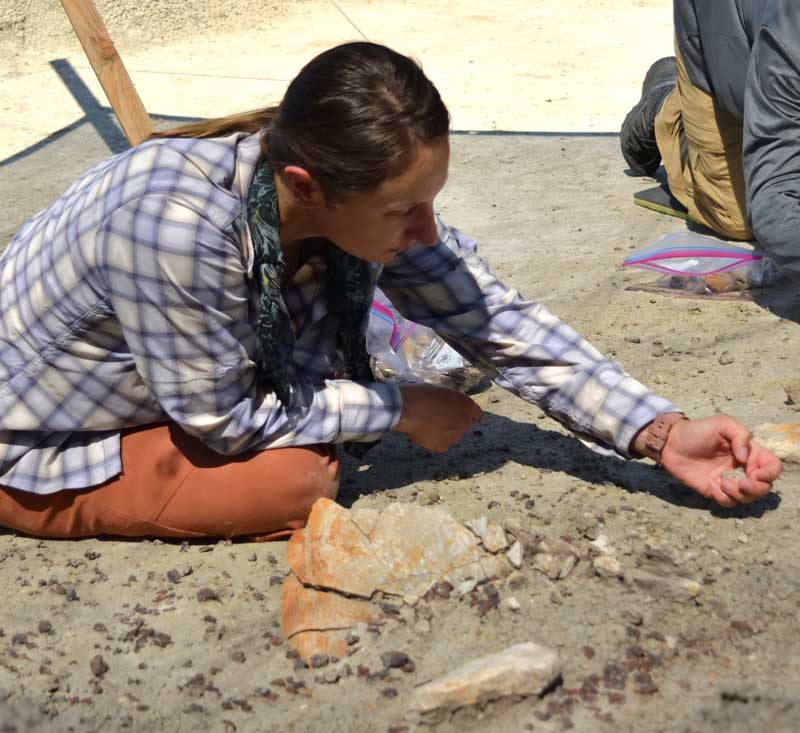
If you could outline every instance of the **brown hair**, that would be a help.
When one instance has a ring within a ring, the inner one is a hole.
[[[446,135],[449,127],[449,114],[437,90],[415,61],[382,45],[365,42],[355,42],[334,47],[311,60],[290,84],[279,106],[186,125],[153,135],[157,137],[216,137],[238,132],[261,132],[262,149],[277,172],[289,165],[305,167],[318,182],[329,201],[341,200],[354,193],[373,189],[385,180],[400,174],[410,165],[417,144],[432,144]]]

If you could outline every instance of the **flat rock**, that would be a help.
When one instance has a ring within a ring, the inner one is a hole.
[[[389,568],[376,556],[368,535],[354,522],[350,512],[333,501],[322,499],[317,501],[312,509],[305,529],[294,533],[287,544],[287,560],[290,568],[303,584],[324,588],[336,589],[348,594],[370,598],[380,584],[391,576]]]
[[[556,651],[532,642],[512,646],[498,653],[484,656],[468,662],[439,678],[418,688],[415,692],[411,702],[411,711],[426,716],[431,716],[509,696],[522,696],[539,695],[551,685],[561,672],[561,661]]]
[[[503,529],[499,524],[489,524],[482,538],[482,543],[485,549],[494,554],[503,550],[508,546],[507,538]]]
[[[634,569],[625,572],[625,582],[649,592],[653,595],[671,599],[678,602],[686,602],[696,597],[701,592],[701,585],[697,581],[677,576],[662,576],[638,569]]]
[[[753,436],[757,442],[777,455],[780,459],[789,463],[800,463],[800,423],[787,423],[783,424],[773,423],[765,423],[755,428]]]
[[[314,505],[305,528],[294,533],[287,545],[287,560],[292,572],[284,581],[281,624],[284,635],[306,662],[316,653],[341,657],[346,648],[346,631],[358,625],[379,621],[382,611],[375,594],[397,596],[399,601],[412,605],[434,585],[444,581],[456,588],[467,582],[472,587],[486,579],[507,574],[511,568],[504,557],[489,554],[477,543],[473,534],[442,509],[395,503],[383,510],[358,509],[351,512],[330,500],[320,499]]]
[[[619,577],[622,573],[621,566],[618,560],[611,554],[605,554],[595,558],[593,562],[593,566],[596,573],[602,577],[606,578]]]

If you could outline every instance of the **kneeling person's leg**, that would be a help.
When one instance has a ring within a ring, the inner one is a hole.
[[[334,498],[338,490],[339,468],[338,455],[335,446],[315,446],[252,452],[239,456],[220,456],[173,425],[152,427],[124,432],[121,441],[123,474],[98,487],[81,491],[65,490],[46,496],[0,487],[0,524],[35,536],[64,538],[109,535],[135,537],[231,537],[245,535],[285,536],[304,525],[312,505],[319,497]]]
[[[676,87],[663,105],[656,118],[656,138],[667,173],[671,192],[688,210],[690,219],[711,229],[725,237],[735,239],[749,239],[752,235],[746,223],[745,189],[742,161],[742,124],[729,112],[720,106],[708,93],[693,85],[689,78],[680,54],[676,48]]]

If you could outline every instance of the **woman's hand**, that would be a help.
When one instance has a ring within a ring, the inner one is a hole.
[[[434,452],[443,452],[460,439],[482,415],[482,410],[471,398],[458,391],[443,387],[426,384],[403,385],[400,389],[403,399],[403,406],[401,418],[394,429],[407,435],[417,445]]]
[[[661,463],[666,470],[695,491],[725,507],[754,502],[769,491],[782,470],[781,462],[775,455],[753,441],[749,430],[726,414],[696,420],[681,420],[672,427],[661,454]],[[739,479],[723,477],[725,473],[738,468],[744,469],[745,477]]]

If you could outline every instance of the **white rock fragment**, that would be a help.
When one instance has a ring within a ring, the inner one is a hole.
[[[506,548],[508,544],[504,529],[498,524],[493,523],[488,526],[482,540],[483,545],[486,550],[494,554]]]
[[[573,555],[568,555],[562,559],[558,567],[558,571],[557,578],[561,580],[565,579],[571,572],[577,563],[577,557]]]
[[[473,578],[465,580],[456,587],[456,594],[460,597],[466,596],[474,590],[477,585],[477,581]]]
[[[561,673],[561,662],[557,651],[529,642],[510,647],[496,654],[489,655],[470,661],[436,680],[417,688],[411,702],[411,711],[426,716],[433,716],[467,706],[479,704],[509,696],[521,696],[540,695]]]
[[[486,516],[481,516],[481,517],[466,522],[465,526],[476,535],[479,539],[483,540],[488,527],[488,521]]]
[[[519,601],[513,596],[509,596],[503,600],[502,605],[510,610],[514,612],[518,612],[521,608]]]
[[[619,577],[622,573],[621,566],[618,560],[613,555],[605,554],[595,558],[593,562],[593,566],[596,573],[600,576],[606,578]]]
[[[610,544],[607,535],[601,534],[594,540],[590,544],[603,554],[608,554],[614,551]]]
[[[696,597],[701,591],[701,584],[691,579],[675,576],[660,576],[638,569],[625,572],[625,582],[655,595],[663,597],[679,602],[686,602]]]
[[[522,566],[523,552],[522,544],[517,540],[512,546],[506,556],[513,567],[518,569]]]

